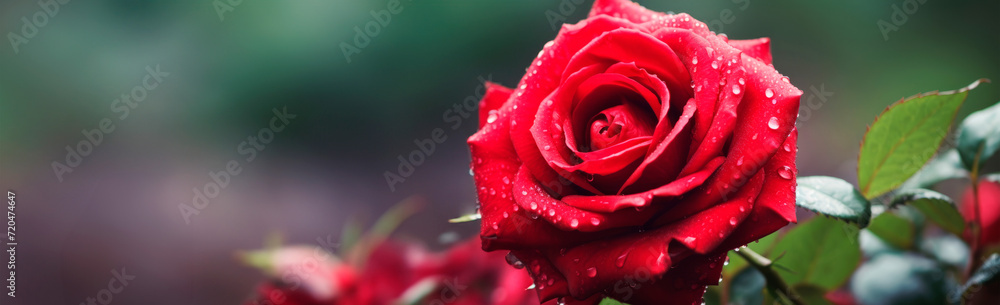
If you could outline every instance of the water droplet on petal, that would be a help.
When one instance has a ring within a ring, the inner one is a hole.
[[[783,147],[784,151],[789,152],[793,151],[792,150],[791,145],[788,143],[784,144]]]
[[[740,85],[745,85],[745,81],[744,78],[740,78],[739,77],[738,82]],[[735,62],[735,58],[733,61]]]
[[[537,210],[538,205],[536,204],[538,203],[532,202],[530,205],[531,210]]]
[[[623,267],[629,253],[629,251],[627,250],[621,254],[616,260],[616,266],[620,268],[622,268]]]
[[[737,161],[736,165],[739,166],[741,166],[742,165],[744,161],[744,157],[741,156]]]
[[[491,110],[488,112],[487,123],[491,123],[495,122],[498,118],[497,110]]]
[[[579,222],[578,219],[571,219],[570,222],[570,227],[573,228],[577,228],[579,226]]]
[[[737,85],[733,85],[733,89],[732,90],[733,94],[739,94],[741,91],[739,86]]]
[[[555,209],[550,209],[548,213],[550,217],[554,217],[556,213]]]
[[[773,130],[775,130],[779,128],[779,122],[777,117],[771,117],[768,123],[768,127]]]
[[[593,217],[590,222],[591,222],[592,225],[597,226],[601,223],[600,219]]]
[[[786,179],[791,179],[793,175],[791,168],[788,166],[783,166],[783,167],[779,169],[778,173],[781,178]]]
[[[596,277],[597,273],[597,271],[596,267],[591,267],[586,270],[587,272],[587,276],[592,278]]]
[[[521,269],[525,267],[523,263],[515,256],[511,253],[509,252],[506,256],[506,262],[510,265],[514,267],[514,268]]]
[[[737,219],[735,217],[731,217],[729,221],[730,225],[731,225],[735,226],[737,223]]]
[[[771,88],[767,88],[765,91],[765,96],[768,98],[772,98],[774,94],[774,93]]]
[[[753,140],[756,140],[758,138],[758,134],[756,132],[752,137]]]
[[[508,218],[509,216],[508,212],[503,212],[502,217],[504,218]]]
[[[693,57],[692,60],[692,64],[696,65],[698,63],[698,59],[697,57]]]
[[[711,63],[711,67],[714,69],[718,69],[719,65],[718,66],[718,62],[714,61]]]

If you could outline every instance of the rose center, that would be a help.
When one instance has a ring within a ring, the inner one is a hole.
[[[591,119],[589,131],[589,147],[591,151],[596,151],[625,141],[636,137],[652,135],[655,125],[655,119],[638,107],[628,102],[623,103],[623,104],[605,109]]]

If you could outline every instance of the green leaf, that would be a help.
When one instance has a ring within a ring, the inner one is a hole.
[[[1000,279],[1000,254],[993,254],[983,263],[981,267],[972,274],[967,282],[956,289],[954,293],[950,294],[950,299],[951,303],[960,303],[962,298],[966,296],[971,296],[970,288],[995,280]]]
[[[816,305],[830,305],[834,304],[825,298],[827,292],[825,289],[812,285],[804,284],[802,285],[798,285],[793,287],[793,289],[800,298],[803,304]]]
[[[925,166],[902,185],[899,189],[929,188],[942,181],[952,179],[963,178],[968,177],[968,172],[964,167],[958,152],[956,149],[952,148],[942,152],[929,162]]]
[[[898,187],[920,169],[937,151],[950,128],[960,107],[971,89],[978,85],[978,80],[968,87],[948,92],[931,92],[902,100],[888,107],[872,124],[866,133],[861,146],[858,163],[858,181],[861,192],[865,197],[871,199]]]
[[[709,285],[703,297],[703,305],[728,305],[721,303],[721,299],[720,286],[713,286]]]
[[[991,173],[993,174],[988,174],[982,177],[983,180],[985,180],[993,182],[1000,183],[1000,173]]]
[[[929,255],[939,262],[952,267],[955,270],[964,270],[968,263],[970,255],[970,250],[963,240],[953,235],[941,235],[936,237],[927,238],[922,241],[920,245],[921,252]]]
[[[965,221],[958,210],[954,201],[947,196],[940,193],[924,189],[911,189],[900,192],[892,201],[891,206],[907,204],[917,209],[933,222],[942,228],[956,235],[961,236],[965,229]]]
[[[789,231],[775,246],[770,256],[780,268],[775,268],[779,275],[790,285],[801,283],[813,284],[826,289],[836,288],[845,282],[859,263],[861,258],[858,240],[859,228],[833,219],[822,217],[815,217]],[[780,256],[780,259],[773,259]]]
[[[960,153],[962,161],[967,169],[971,170],[977,153],[980,153],[980,162],[987,160],[1000,148],[1000,102],[992,106],[970,114],[961,124],[958,129],[958,143],[957,148]]]
[[[854,275],[850,285],[850,289],[859,304],[909,305],[932,304],[937,305],[945,303],[948,286],[948,278],[946,272],[932,260],[917,255],[907,254],[884,254],[873,258],[860,267]]]
[[[766,284],[765,278],[756,268],[745,268],[733,278],[729,285],[729,300],[730,304],[743,305],[761,305],[763,302],[763,290]]]
[[[733,277],[744,268],[748,266],[748,262],[733,251],[728,251],[728,261],[723,270],[723,278],[726,279]],[[745,246],[759,254],[766,256],[769,251],[777,240],[780,233],[776,232],[762,238],[755,242],[750,243]]]
[[[482,219],[481,218],[481,214],[478,213],[474,213],[461,216],[454,218],[448,220],[449,223],[461,223],[474,221]]]
[[[896,248],[905,250],[913,248],[916,234],[914,224],[904,218],[889,212],[881,214],[873,219],[872,224],[866,229],[884,241]]]
[[[796,204],[800,207],[828,216],[857,224],[862,228],[867,226],[871,217],[871,203],[854,188],[850,183],[838,178],[823,176],[811,176],[797,178],[798,186],[796,190]]]
[[[626,305],[628,304],[624,303],[618,301],[611,298],[605,298],[598,304],[601,305]]]

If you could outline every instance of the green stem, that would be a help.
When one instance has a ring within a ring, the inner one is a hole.
[[[778,293],[771,293],[776,300],[785,299],[796,305],[803,305],[801,298],[788,286],[772,267],[773,262],[765,257],[746,247],[741,247],[733,251],[738,255],[745,259],[749,264],[760,272],[764,276],[770,291]]]
[[[979,189],[978,185],[979,181],[979,177],[980,157],[984,147],[981,144],[974,158],[972,168],[970,172],[970,179],[972,184],[973,196],[973,223],[971,227],[972,234],[971,261],[969,272],[969,277],[975,269],[976,270],[981,262],[980,255],[982,245],[980,244],[981,233],[981,217],[979,193]]]

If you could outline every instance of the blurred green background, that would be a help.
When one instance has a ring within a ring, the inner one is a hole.
[[[113,269],[126,268],[138,278],[114,298],[115,302],[155,304],[231,304],[243,301],[263,275],[233,260],[233,250],[259,248],[266,234],[281,231],[289,243],[316,243],[316,238],[336,240],[347,220],[372,220],[395,202],[416,194],[426,202],[422,212],[402,226],[403,236],[422,240],[433,248],[477,234],[477,224],[448,224],[445,220],[473,210],[475,200],[464,139],[476,130],[475,116],[452,129],[446,111],[475,93],[482,78],[513,87],[543,44],[557,35],[550,20],[557,16],[572,24],[585,17],[592,1],[577,5],[572,1],[401,1],[402,9],[348,62],[340,46],[355,40],[355,28],[374,20],[370,11],[386,9],[387,1],[238,1],[220,17],[214,1],[119,0],[113,1],[68,1],[14,52],[10,35],[23,35],[24,20],[43,10],[36,1],[6,1],[0,4],[0,31],[8,38],[0,49],[0,184],[18,193],[20,290],[15,304],[78,303],[104,289]],[[1000,83],[1000,1],[927,1],[884,37],[878,20],[892,23],[893,5],[901,7],[905,1],[836,1],[684,0],[638,2],[655,11],[686,12],[735,40],[771,36],[774,66],[805,92],[800,120],[800,174],[837,176],[853,181],[858,146],[867,124],[890,103],[920,92],[958,89],[984,76]],[[229,160],[239,160],[244,170],[186,224],[178,206],[192,202],[193,190],[213,181],[207,173],[223,170]],[[409,177],[390,191],[383,174],[398,167],[397,157],[418,149],[413,140],[426,138],[438,127],[448,136]],[[65,162],[67,147],[85,139],[81,131],[93,129],[106,117],[116,126],[73,171],[58,179],[51,162]],[[238,144],[270,122],[273,107],[298,115],[251,163],[237,151]],[[112,109],[115,99],[141,83],[147,68],[158,66],[170,75],[123,119]],[[959,117],[1000,100],[1000,84],[985,84],[971,94]],[[820,90],[829,94],[807,106],[805,100]]]

